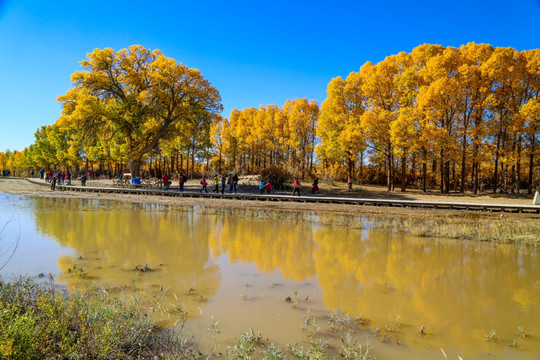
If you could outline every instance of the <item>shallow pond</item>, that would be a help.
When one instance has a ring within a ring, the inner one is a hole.
[[[70,289],[98,286],[127,299],[135,293],[146,298],[149,310],[165,325],[170,325],[183,316],[187,316],[183,334],[194,337],[204,350],[222,352],[250,327],[282,348],[293,341],[303,345],[312,336],[325,339],[332,347],[339,349],[348,318],[335,312],[347,313],[361,342],[369,342],[377,359],[444,359],[441,347],[449,359],[536,359],[540,357],[540,263],[537,252],[515,246],[465,241],[418,238],[370,230],[370,220],[360,214],[346,221],[340,216],[258,210],[237,210],[201,207],[176,207],[95,200],[30,198],[0,193],[0,224],[5,224],[0,243],[0,268],[19,237],[19,248],[0,274],[6,279],[15,273],[36,276],[41,273],[55,273],[57,283]],[[222,333],[217,335],[209,330],[215,322]]]

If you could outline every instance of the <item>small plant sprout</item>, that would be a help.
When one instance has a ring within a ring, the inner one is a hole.
[[[304,322],[303,326],[301,327],[302,333],[303,333],[310,339],[314,338],[317,333],[318,333],[320,329],[321,328],[317,326],[317,319],[314,317],[310,316],[305,319]]]
[[[500,337],[498,335],[495,330],[491,330],[488,334],[485,334],[484,339],[486,341],[492,341],[496,342],[500,341]]]
[[[305,353],[303,346],[298,347],[297,343],[291,344],[290,343],[287,345],[292,356],[297,359],[308,359],[308,356],[306,351]]]
[[[333,310],[330,315],[330,319],[328,320],[330,329],[336,332],[346,330],[350,330],[354,328],[354,322],[350,316],[338,310]]]
[[[173,305],[175,313],[180,319],[185,320],[187,317],[187,311],[186,311],[184,306],[180,304],[175,304],[177,305]]]
[[[213,340],[212,353],[215,353],[217,348],[217,336],[222,332],[222,328],[221,330],[218,325],[219,325],[217,321],[216,321],[205,330],[212,334]]]
[[[310,339],[311,339],[318,333],[320,329],[321,328],[317,326],[317,320],[315,317],[311,316],[311,309],[309,306],[307,311],[308,315],[305,319],[303,324],[301,328],[302,333],[303,333]]]
[[[359,325],[364,325],[368,324],[370,320],[366,317],[361,314],[360,314],[355,318],[355,322]]]
[[[85,267],[79,266],[77,266],[76,263],[73,267],[73,274],[80,279],[84,279],[87,275],[87,273],[84,268]]]
[[[254,353],[258,345],[261,344],[262,337],[262,333],[255,334],[254,330],[251,327],[250,330],[245,332],[233,347],[229,347],[227,352],[228,358],[235,359],[251,359],[251,357]]]
[[[313,360],[322,360],[327,359],[327,350],[328,346],[325,342],[323,338],[319,340],[313,340],[310,342],[311,346],[307,353],[308,355],[308,359]]]
[[[350,331],[348,331],[345,338],[341,338],[342,345],[340,350],[340,354],[343,359],[350,360],[358,360],[356,359],[364,360],[368,360],[375,359],[369,355],[369,343],[364,346],[358,342],[358,339],[353,337]]]
[[[286,359],[286,357],[279,348],[277,348],[273,343],[269,346],[268,346],[267,350],[263,351],[263,356],[264,354],[263,360],[281,360]]]
[[[524,328],[522,326],[518,326],[516,334],[517,335],[522,338],[524,339],[528,337],[528,333],[527,335],[524,331]]]
[[[311,347],[305,350],[303,346],[298,346],[296,343],[292,344],[288,344],[289,351],[294,358],[302,360],[322,360],[327,358],[327,349],[328,347],[323,338],[320,340],[312,340],[310,343]]]
[[[395,322],[398,327],[401,327],[403,323],[403,321],[400,315],[397,315],[396,318]]]

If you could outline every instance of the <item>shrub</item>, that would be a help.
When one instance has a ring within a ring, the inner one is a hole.
[[[38,284],[28,278],[21,278],[10,283],[3,283],[0,278],[0,359],[37,359],[60,358],[122,359],[143,358],[159,349],[160,353],[165,353],[164,358],[173,357],[185,350],[184,354],[193,350],[177,337],[168,341],[168,349],[163,347],[165,333],[157,331],[153,321],[144,314],[137,299],[133,299],[130,304],[125,304],[117,298],[113,298],[101,290],[68,293],[55,290],[53,282],[47,285]]]
[[[263,182],[270,181],[274,189],[278,190],[282,190],[286,189],[286,183],[291,180],[292,176],[287,170],[277,166],[271,165],[260,172],[260,177]]]

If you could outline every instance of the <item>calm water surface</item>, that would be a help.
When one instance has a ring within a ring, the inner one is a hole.
[[[330,311],[336,310],[369,320],[360,333],[361,342],[370,341],[377,359],[442,359],[441,347],[451,359],[495,359],[540,359],[540,261],[536,252],[513,246],[464,241],[423,239],[387,233],[369,231],[369,221],[359,215],[352,221],[356,226],[322,225],[341,222],[339,216],[320,217],[310,213],[283,213],[260,210],[228,210],[199,207],[172,207],[87,200],[31,198],[0,194],[0,224],[8,222],[0,242],[0,267],[7,256],[6,251],[20,238],[19,249],[1,273],[8,278],[14,273],[34,275],[53,272],[59,285],[74,289],[91,285],[104,287],[109,293],[128,298],[135,292],[148,299],[148,308],[167,325],[178,318],[165,308],[177,307],[188,313],[186,331],[207,350],[215,346],[224,353],[240,334],[251,327],[281,347],[292,341],[304,343],[307,333],[300,330],[307,316],[317,318],[318,337],[323,337],[336,347],[340,346],[339,337],[328,325]],[[206,329],[217,321],[223,332],[215,339]],[[492,331],[496,332],[496,341],[486,341],[484,337]],[[522,327],[528,338],[519,337],[518,327]],[[76,274],[79,270],[87,275],[82,279]],[[425,328],[425,336],[418,331],[421,325]],[[293,302],[283,301],[289,295]]]

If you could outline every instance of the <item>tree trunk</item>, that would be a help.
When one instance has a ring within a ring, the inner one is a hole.
[[[445,194],[447,194],[449,193],[450,185],[450,161],[446,161],[445,168]]]
[[[520,134],[518,138],[517,149],[516,170],[516,177],[515,190],[518,195],[520,191],[520,183],[521,163],[522,143],[521,139],[521,135]]]
[[[406,170],[406,155],[403,155],[401,159],[401,192],[405,192],[406,190],[405,178]]]
[[[352,161],[351,154],[350,152],[346,153],[348,154],[347,165],[348,163],[348,178],[352,179],[353,177],[353,165]]]
[[[502,187],[502,191],[505,193],[507,193],[507,181],[508,165],[503,162],[501,162],[501,169]]]
[[[461,178],[460,189],[460,193],[464,193],[465,189],[466,169],[466,149],[464,144],[463,149],[461,167]]]
[[[513,194],[515,190],[516,176],[516,168],[514,163],[511,167],[510,173],[510,177],[511,181],[510,190],[508,191]]]
[[[128,164],[132,177],[139,177],[140,175],[141,160],[131,159],[130,159]]]
[[[500,131],[497,137],[497,142],[495,154],[494,178],[494,182],[493,193],[497,193],[496,192],[498,185],[498,168],[499,156],[499,152],[501,140],[501,134]]]
[[[440,192],[443,193],[444,193],[444,161],[443,163],[444,155],[444,151],[442,150],[440,150],[440,157],[441,161],[440,166]]]
[[[529,157],[529,164],[528,183],[528,193],[529,195],[532,194],[533,188],[533,178],[534,158],[534,149],[535,148],[531,149]]]
[[[195,144],[193,144],[191,158],[191,178],[194,178],[194,174],[195,160],[195,154],[196,148]]]
[[[360,186],[363,182],[363,151],[361,151],[360,154],[360,166],[359,181]]]
[[[392,172],[391,170],[392,166],[391,157],[391,153],[389,152],[387,156],[386,167],[387,167],[386,171],[387,175],[387,191],[391,191],[392,187],[392,182],[391,180],[392,176]]]
[[[473,148],[473,165],[472,174],[473,190],[474,194],[478,194],[478,173],[479,169],[478,152],[478,145],[475,144]]]
[[[184,161],[184,155],[182,151],[180,154],[180,164],[179,169],[180,173],[183,173]]]
[[[423,162],[422,167],[422,189],[425,194],[427,191],[427,163],[425,162]]]

